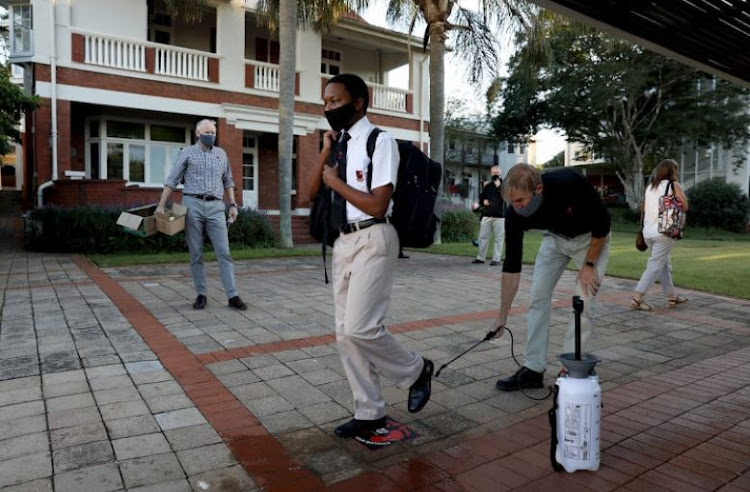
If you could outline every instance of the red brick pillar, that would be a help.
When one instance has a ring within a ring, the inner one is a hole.
[[[308,190],[313,170],[317,164],[320,151],[320,132],[316,131],[311,134],[298,137],[298,149],[297,160],[298,164],[297,189],[297,206],[301,208],[309,208],[311,205]]]
[[[58,175],[58,179],[66,179],[65,170],[72,170],[71,161],[71,101],[57,99],[57,134]]]
[[[217,145],[225,151],[231,168],[233,180],[235,185],[235,195],[234,199],[238,204],[242,204],[242,134],[242,130],[238,129],[233,125],[227,123],[227,119],[218,119],[217,138]]]
[[[35,131],[33,135],[33,143],[35,156],[36,178],[34,183],[32,174],[26,177],[32,189],[35,191],[37,186],[47,181],[51,178],[51,149],[50,145],[51,131],[51,112],[50,99],[43,98],[35,112]]]

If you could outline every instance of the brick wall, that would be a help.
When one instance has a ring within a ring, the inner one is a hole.
[[[238,204],[242,204],[242,130],[238,129],[233,125],[229,124],[225,119],[219,119],[217,131],[217,145],[226,151],[230,165],[233,179],[235,186],[235,195],[234,199]]]
[[[44,195],[44,204],[69,207],[89,205],[106,206],[134,206],[158,202],[163,188],[145,188],[134,186],[126,186],[124,180],[62,180],[55,181],[55,185],[45,190]],[[169,198],[175,201],[181,201],[181,191],[175,191]]]

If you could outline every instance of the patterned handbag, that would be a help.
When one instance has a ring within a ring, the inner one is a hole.
[[[683,203],[674,193],[673,183],[670,179],[663,196],[659,197],[659,201],[658,232],[674,239],[682,239],[686,220],[686,215],[683,209]],[[672,192],[670,195],[670,188],[672,188]]]

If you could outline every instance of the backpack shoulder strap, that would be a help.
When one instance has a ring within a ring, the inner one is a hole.
[[[371,189],[372,173],[372,159],[376,145],[377,139],[380,133],[383,133],[383,130],[377,127],[374,127],[368,136],[366,147],[368,157],[370,161],[368,165],[367,182],[367,187],[369,191]]]

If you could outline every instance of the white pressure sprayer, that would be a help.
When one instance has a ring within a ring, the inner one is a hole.
[[[549,413],[552,435],[551,459],[553,468],[557,471],[565,470],[570,473],[579,470],[598,470],[600,461],[601,389],[594,368],[599,359],[590,354],[581,354],[581,315],[584,303],[579,296],[573,296],[573,305],[575,316],[575,353],[566,353],[558,357],[568,373],[557,378],[555,390],[555,401]]]

